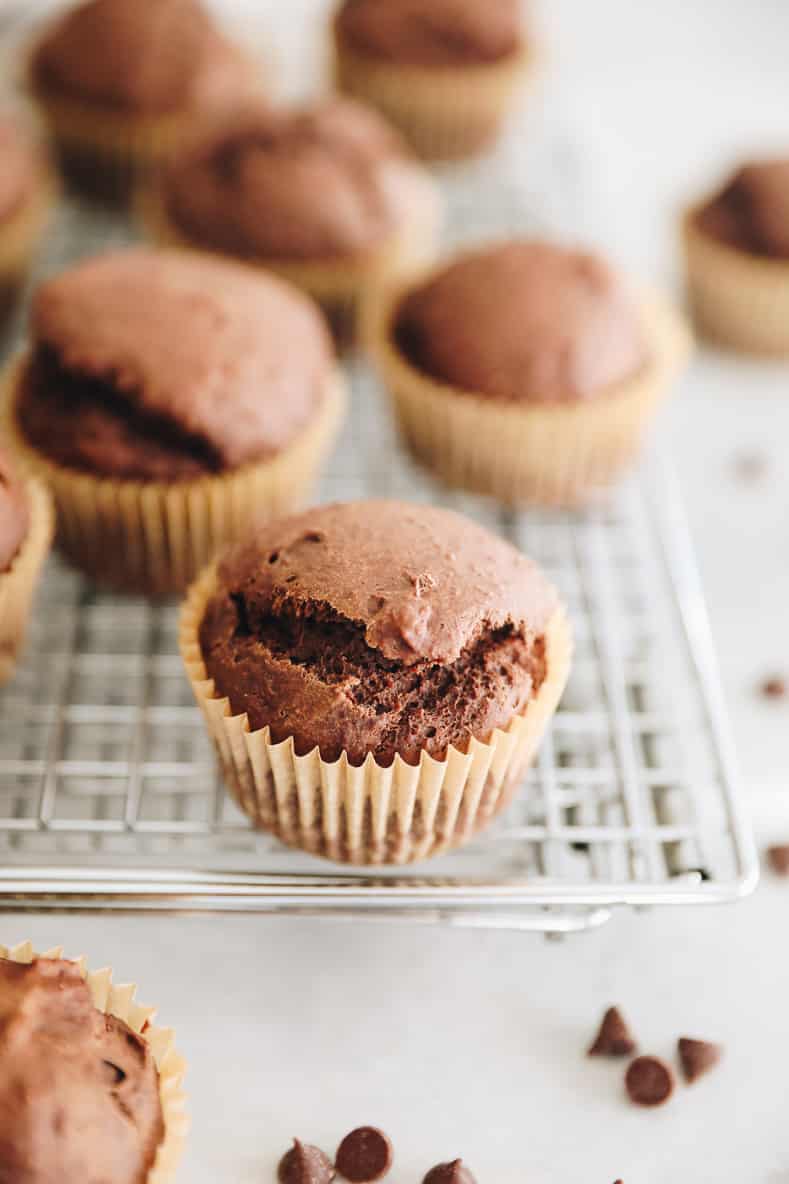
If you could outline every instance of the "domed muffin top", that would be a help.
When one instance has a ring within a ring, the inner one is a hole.
[[[88,0],[64,13],[47,31],[33,53],[32,70],[36,85],[100,105],[144,113],[162,113],[221,102],[255,87],[257,72],[243,53],[223,36],[200,0]]]
[[[555,592],[535,564],[503,540],[469,520],[444,509],[386,500],[324,506],[265,525],[250,541],[232,547],[218,565],[217,586],[202,623],[200,637],[207,671],[236,712],[247,711],[252,727],[270,726],[275,740],[293,736],[299,753],[318,746],[325,759],[334,759],[344,750],[355,764],[371,751],[380,763],[389,764],[396,753],[414,763],[422,750],[441,756],[449,744],[466,745],[470,736],[486,737],[494,727],[505,726],[537,690],[544,677],[544,632],[556,604]]]
[[[195,242],[238,255],[290,259],[315,259],[356,255],[376,248],[393,235],[414,211],[417,215],[436,200],[435,190],[424,169],[411,158],[397,133],[373,110],[350,100],[329,99],[311,107],[289,111],[255,108],[236,115],[173,160],[162,177],[162,193],[168,217]]]
[[[0,451],[0,574],[8,569],[17,553],[27,533],[29,522],[29,506],[23,483],[4,453]]]
[[[30,1184],[49,1184],[53,1179],[68,1184],[100,1179],[107,1184],[144,1184],[164,1133],[157,1072],[148,1044],[120,1020],[95,1009],[89,988],[74,964],[60,960],[39,959],[25,965],[0,958],[0,1140],[5,1178]]]
[[[477,395],[509,403],[574,401],[604,394],[637,372],[646,358],[640,311],[626,284],[604,261],[588,253],[536,241],[513,241],[468,252],[407,292],[394,312],[391,330],[399,347],[412,364],[437,381]]]
[[[303,295],[280,280],[236,264],[188,252],[138,248],[111,252],[83,261],[42,284],[34,296],[32,312],[33,352],[17,416],[26,435],[50,457],[67,465],[122,477],[185,476],[194,471],[220,471],[277,453],[303,428],[326,395],[334,360],[328,331],[316,307]]]
[[[701,229],[729,245],[757,254],[778,259],[789,259],[789,159],[776,158],[747,163],[736,171],[715,196],[697,211],[696,217]]]
[[[335,32],[339,42],[350,49],[388,62],[422,66],[451,66],[499,61],[516,53],[522,44],[523,34],[522,6],[519,0],[345,0],[336,17]]]

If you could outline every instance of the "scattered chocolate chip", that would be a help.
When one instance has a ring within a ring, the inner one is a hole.
[[[423,1184],[477,1184],[472,1174],[463,1164],[461,1158],[453,1161],[436,1165],[424,1177]]]
[[[789,877],[789,844],[779,844],[768,847],[766,852],[768,861],[773,872],[778,875],[784,877]]]
[[[716,1066],[720,1060],[723,1052],[721,1045],[715,1043],[689,1038],[678,1038],[678,1054],[684,1077],[688,1083],[692,1083]]]
[[[786,697],[788,691],[786,680],[780,676],[772,676],[765,679],[760,686],[760,692],[765,698],[776,699],[780,699]]]
[[[629,1056],[636,1050],[636,1043],[621,1013],[617,1007],[609,1007],[604,1014],[597,1036],[588,1050],[588,1056],[622,1057]]]
[[[353,1184],[367,1184],[382,1179],[389,1171],[393,1162],[393,1150],[391,1142],[381,1130],[367,1125],[351,1131],[341,1142],[335,1158],[335,1166],[340,1175]]]
[[[335,1178],[335,1170],[327,1156],[317,1147],[307,1144],[302,1144],[298,1139],[294,1139],[292,1148],[283,1155],[278,1167],[278,1176],[279,1184],[327,1184]]]
[[[734,470],[738,478],[745,482],[754,482],[764,477],[768,467],[767,460],[763,454],[743,452],[734,458]]]
[[[660,1105],[666,1101],[673,1092],[674,1080],[671,1068],[664,1062],[654,1056],[639,1056],[628,1067],[625,1077],[625,1085],[631,1101],[638,1105],[651,1107]]]

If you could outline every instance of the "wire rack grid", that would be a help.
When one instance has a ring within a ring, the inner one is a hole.
[[[664,461],[653,455],[625,486],[584,512],[508,511],[478,499],[444,492],[410,464],[399,448],[382,392],[362,361],[350,365],[352,405],[342,439],[319,492],[322,501],[375,495],[442,501],[505,534],[539,561],[558,586],[573,618],[576,651],[570,683],[550,733],[512,808],[469,847],[412,869],[351,869],[322,863],[252,831],[224,791],[176,649],[177,608],[99,593],[54,556],[48,564],[23,661],[14,680],[0,694],[0,908],[290,911],[354,918],[381,916],[565,933],[602,923],[615,906],[732,900],[754,887],[757,861],[738,798],[736,776],[699,583],[677,493]],[[451,212],[449,239],[475,238],[539,223],[511,169],[497,177],[495,206],[479,201],[480,176],[444,179]],[[40,270],[46,273],[99,246],[126,241],[130,230],[112,216],[65,203]],[[20,337],[21,317],[8,345]]]

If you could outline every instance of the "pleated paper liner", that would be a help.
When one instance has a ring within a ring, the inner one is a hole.
[[[224,473],[172,483],[119,480],[78,472],[51,461],[28,442],[18,425],[15,410],[19,382],[25,363],[25,357],[13,363],[5,376],[0,425],[18,461],[47,485],[54,496],[58,519],[58,544],[70,559],[97,582],[125,591],[160,596],[183,591],[221,545],[248,531],[257,520],[289,510],[305,501],[324,461],[332,447],[345,410],[346,392],[338,369],[330,379],[324,399],[311,422],[275,457]]]
[[[36,191],[6,220],[0,223],[0,321],[9,312],[24,281],[34,255],[45,232],[53,209],[57,193],[57,186],[53,178],[45,173],[41,177]]]
[[[37,479],[27,478],[25,484],[30,518],[27,534],[9,568],[0,574],[0,685],[8,681],[15,669],[18,655],[24,641],[27,625],[40,572],[50,547],[54,529],[54,515],[50,497],[45,487]]]
[[[789,260],[761,257],[721,242],[702,230],[697,223],[698,207],[686,213],[682,225],[682,232],[689,298],[694,320],[700,334],[716,342],[747,353],[770,356],[789,356]]]
[[[338,347],[345,349],[356,343],[362,310],[371,294],[381,286],[417,274],[432,263],[437,253],[442,217],[442,205],[439,190],[431,183],[425,190],[424,208],[416,209],[400,233],[375,252],[356,257],[319,260],[287,260],[275,258],[233,256],[237,260],[273,272],[311,296],[322,307]],[[149,238],[158,245],[210,250],[188,236],[170,218],[156,186],[141,185],[135,203],[140,223]]]
[[[518,92],[529,79],[534,68],[532,55],[527,49],[499,62],[463,66],[430,68],[383,62],[363,56],[341,44],[334,38],[334,75],[337,88],[378,108],[404,135],[418,154],[427,160],[451,160],[476,155],[492,144],[514,105]]]
[[[185,1111],[186,1099],[182,1084],[187,1064],[174,1047],[174,1031],[154,1025],[155,1009],[135,1003],[136,986],[132,984],[113,985],[111,968],[91,972],[87,969],[84,958],[73,960],[89,987],[97,1010],[120,1019],[141,1037],[151,1049],[159,1077],[159,1089],[165,1132],[154,1163],[144,1184],[168,1184],[174,1177],[189,1127],[189,1120]],[[11,948],[0,946],[0,956],[20,964],[28,964],[37,958],[61,959],[63,955],[61,947],[40,953],[35,952],[30,940]]]
[[[257,828],[271,833],[289,845],[336,861],[360,865],[411,863],[463,845],[509,804],[557,706],[568,677],[572,647],[570,627],[563,609],[556,609],[546,631],[546,677],[535,697],[505,730],[495,730],[486,743],[472,738],[466,753],[451,746],[443,761],[422,753],[418,766],[409,765],[398,754],[390,767],[381,767],[370,754],[362,766],[351,766],[344,752],[334,763],[322,760],[317,749],[304,756],[296,755],[292,738],[273,744],[268,727],[251,732],[246,714],[233,715],[227,698],[218,696],[205,668],[199,642],[199,628],[217,580],[213,565],[193,584],[182,610],[178,640],[186,670],[215,746],[225,780],[236,802]]]
[[[689,353],[691,339],[679,315],[668,305],[655,300],[644,305],[643,315],[648,357],[640,373],[609,392],[592,399],[565,403],[505,404],[439,383],[412,365],[395,344],[391,330],[394,314],[403,291],[386,294],[373,308],[364,331],[377,368],[391,396],[403,438],[415,458],[452,487],[493,496],[505,504],[576,505],[620,476],[637,459],[645,429],[657,407],[667,396]]]

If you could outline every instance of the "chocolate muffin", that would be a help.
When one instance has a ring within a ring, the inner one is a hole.
[[[51,25],[34,48],[30,63],[30,84],[58,146],[66,172],[80,187],[101,195],[122,196],[145,169],[168,154],[197,119],[260,91],[259,70],[244,53],[225,38],[200,0],[89,0],[68,10]]]
[[[0,328],[11,310],[28,271],[31,260],[46,228],[54,195],[54,184],[45,153],[24,125],[8,113],[0,113]]]
[[[637,453],[644,423],[665,390],[688,346],[684,330],[670,310],[640,301],[611,266],[591,253],[526,239],[506,242],[468,252],[380,304],[373,331],[373,349],[384,379],[392,393],[403,433],[414,454],[451,484],[494,495],[506,502],[575,503],[614,479]]]
[[[36,957],[27,944],[10,951],[0,947],[0,1031],[0,1178],[20,1184],[41,1184],[53,1180],[68,1184],[102,1180],[102,1184],[166,1184],[174,1170],[183,1136],[181,1079],[184,1066],[148,1021],[151,1011],[133,1003],[133,990],[118,992],[114,1004],[110,972],[87,976],[80,964],[62,959],[59,951]],[[101,1007],[95,1001],[103,997],[109,1002]]]
[[[752,352],[772,354],[789,354],[789,163],[787,159],[771,159],[744,164],[709,198],[687,212],[684,222],[684,239],[689,291],[694,314],[700,330],[717,341]]]
[[[22,477],[5,453],[0,450],[0,684],[6,681],[14,671],[17,656],[23,641],[35,586],[51,541],[52,527],[52,512],[49,498],[41,483]]]
[[[430,157],[459,157],[473,154],[488,146],[498,133],[531,57],[520,0],[343,0],[333,21],[337,87],[376,105],[408,136],[420,154]]]
[[[369,286],[404,275],[431,259],[439,220],[439,192],[423,168],[411,158],[398,134],[373,111],[351,101],[331,100],[295,111],[250,109],[215,127],[172,161],[142,204],[144,219],[156,239],[225,253],[278,272],[318,299],[338,328],[348,334],[363,293]]]
[[[283,778],[274,789],[258,767],[252,796],[246,771],[226,762],[227,777],[256,823],[309,850],[357,861],[405,861],[462,841],[507,803],[565,684],[569,647],[567,626],[555,592],[538,568],[509,544],[462,517],[440,508],[377,501],[331,505],[271,523],[227,552],[193,590],[184,615],[182,641],[189,672],[200,696],[229,705],[231,718],[245,717],[253,736],[264,737],[273,762],[285,750],[295,765],[309,756],[316,763],[316,795],[324,776],[336,782],[333,802],[298,799],[298,819],[290,819],[282,764],[271,776]],[[498,765],[483,790],[461,753]],[[400,785],[412,784],[411,810],[392,792],[393,776]],[[344,820],[338,833],[331,811],[339,809]],[[501,767],[490,750],[502,752]]]
[[[292,503],[310,483],[335,430],[343,401],[330,339],[321,317],[308,300],[279,280],[236,265],[182,252],[139,249],[112,252],[84,261],[41,285],[34,297],[31,319],[32,348],[14,373],[8,417],[14,446],[52,487],[61,516],[62,542],[69,555],[90,573],[122,587],[168,590],[183,586],[217,546],[259,517]]]

